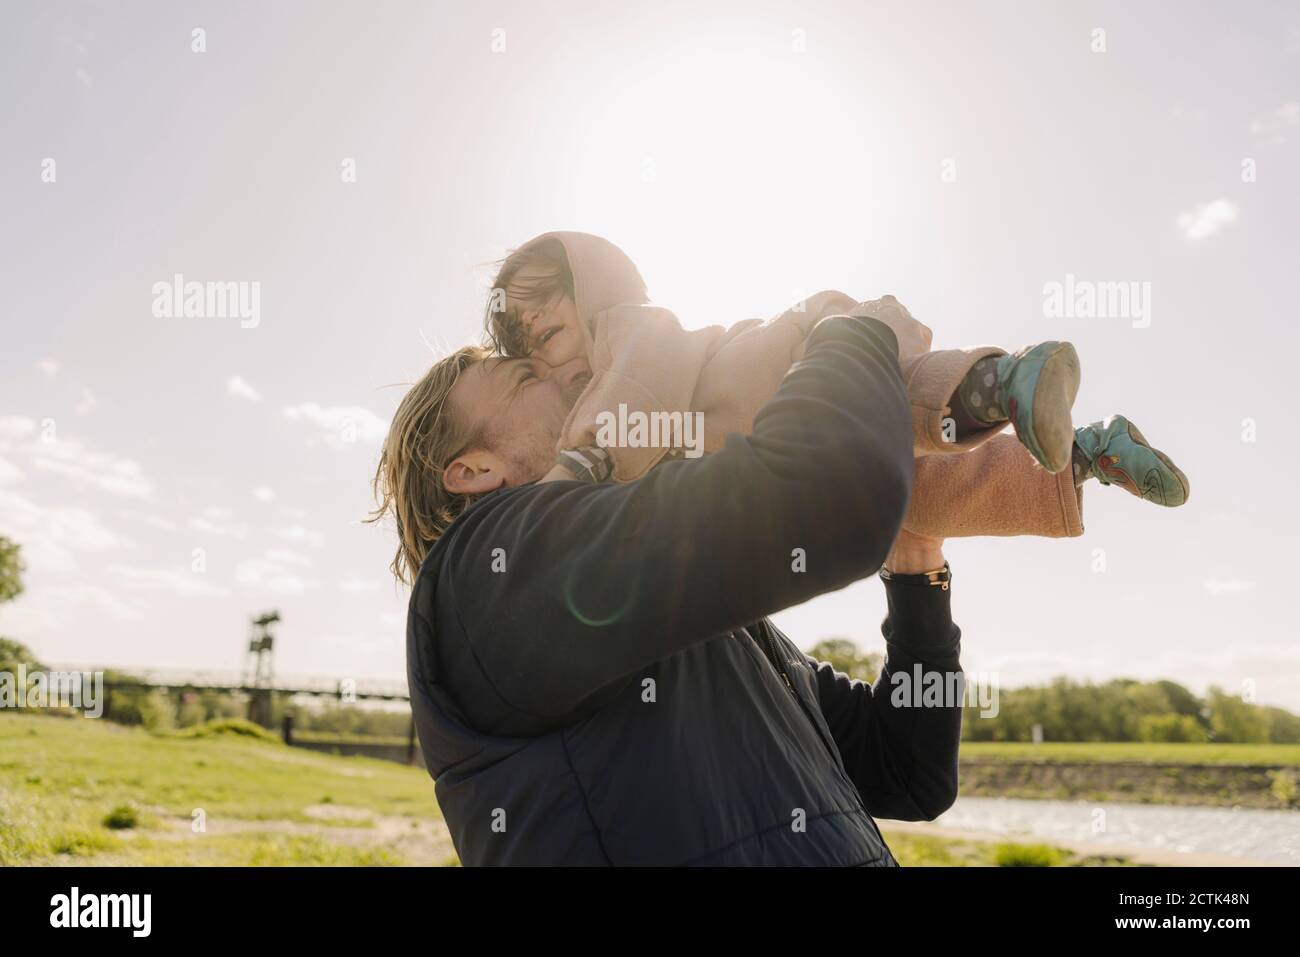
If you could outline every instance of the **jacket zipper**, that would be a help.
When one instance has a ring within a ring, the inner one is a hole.
[[[766,655],[784,683],[791,696],[812,725],[816,734],[828,751],[834,762],[836,758],[836,752],[832,743],[827,741],[814,717],[810,714],[802,698],[795,689],[791,680],[780,659],[780,652],[775,639],[766,629],[763,636]]]
[[[788,674],[780,661],[779,652],[775,639],[770,632],[764,630],[764,650],[766,656],[782,679],[787,689],[814,728],[819,738],[831,753],[833,762],[838,770],[838,762],[834,751],[823,735],[815,719],[808,712],[801,698],[795,689]],[[875,834],[882,850],[892,858],[892,853],[872,815],[865,808],[853,782],[845,778],[852,792],[858,799],[859,807]]]
[[[781,678],[791,696],[797,703],[801,701],[787,673],[779,660],[779,651],[775,645],[775,641],[769,633],[764,633],[766,655]]]

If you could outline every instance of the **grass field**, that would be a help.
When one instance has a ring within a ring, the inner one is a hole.
[[[423,770],[361,757],[342,757],[287,747],[271,737],[192,730],[162,736],[108,722],[0,712],[0,865],[454,865],[458,862],[436,804],[431,780]],[[900,861],[908,866],[1060,866],[1125,863],[1119,858],[1090,858],[1042,845],[1005,844],[891,832],[886,823],[885,834]]]
[[[960,839],[919,834],[894,830],[885,822],[880,829],[897,860],[905,866],[976,866],[1017,867],[1132,866],[1128,858],[1119,855],[1091,856],[1044,844],[1031,844]]]
[[[1281,765],[1300,766],[1300,744],[1201,744],[1179,743],[1046,743],[1035,745],[1030,743],[970,742],[963,741],[961,745],[961,760],[998,761],[1083,762],[1133,762],[1158,764],[1213,765]]]
[[[457,859],[441,820],[430,779],[425,771],[369,758],[328,756],[242,735],[162,736],[101,721],[8,714],[0,715],[0,865],[78,863],[145,865],[455,864]],[[200,814],[204,829],[196,832],[196,813]],[[117,827],[105,825],[111,814]]]

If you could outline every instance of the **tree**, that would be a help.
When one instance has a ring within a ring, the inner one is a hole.
[[[26,567],[22,559],[20,546],[4,536],[0,536],[0,603],[11,601],[23,592],[21,577]]]
[[[1254,704],[1243,701],[1240,697],[1225,693],[1222,689],[1212,686],[1209,690],[1210,724],[1214,742],[1265,743],[1269,741],[1268,722],[1261,709]]]
[[[879,673],[883,660],[879,653],[863,653],[853,641],[845,637],[824,639],[807,652],[812,658],[830,663],[837,671],[843,672],[849,676],[870,683],[874,681]]]
[[[15,672],[20,664],[31,670],[44,670],[43,666],[26,646],[14,640],[0,636],[0,672]]]
[[[1191,742],[1202,743],[1208,740],[1208,734],[1197,719],[1188,715],[1170,713],[1159,715],[1152,714],[1144,715],[1139,719],[1138,731],[1139,740],[1149,742],[1180,743]]]

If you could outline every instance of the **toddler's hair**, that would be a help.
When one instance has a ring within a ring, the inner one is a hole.
[[[489,294],[484,321],[485,329],[495,351],[510,357],[525,357],[529,352],[527,336],[518,308],[521,303],[528,306],[541,307],[563,296],[574,299],[574,283],[567,256],[559,240],[550,238],[513,251],[502,260]],[[535,275],[517,279],[517,275],[524,266],[535,267]]]

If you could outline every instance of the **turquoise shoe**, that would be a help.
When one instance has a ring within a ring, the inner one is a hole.
[[[1023,349],[1014,354],[1000,357],[997,362],[997,380],[1018,438],[1049,473],[1058,473],[1070,467],[1075,435],[1071,417],[1071,409],[1080,383],[1080,368],[1077,353],[1071,343],[1050,341]]]
[[[1164,453],[1151,447],[1139,430],[1122,415],[1114,415],[1104,421],[1080,428],[1075,433],[1075,441],[1090,462],[1090,473],[1105,485],[1116,484],[1141,498],[1166,507],[1176,507],[1186,503],[1190,493],[1190,486],[1187,478]]]

